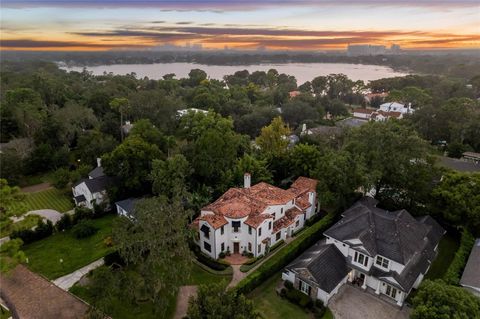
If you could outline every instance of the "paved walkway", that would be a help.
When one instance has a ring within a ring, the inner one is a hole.
[[[98,260],[69,274],[58,278],[54,280],[53,281],[54,284],[62,289],[67,291],[84,276],[89,272],[94,269],[104,264],[104,259],[102,258]]]
[[[37,215],[43,218],[44,219],[50,220],[54,225],[60,220],[63,214],[55,210],[49,209],[40,209],[42,210],[38,210],[30,211],[23,215],[19,217],[17,217],[13,216],[9,218],[15,223],[16,223],[25,219],[25,216],[32,215]]]
[[[240,254],[232,254],[229,256],[225,256],[224,260],[230,264],[231,265],[241,265],[248,261],[250,258],[243,256]]]
[[[197,294],[197,286],[181,286],[178,293],[177,300],[176,309],[175,314],[173,318],[176,319],[180,319],[184,318],[187,314],[188,306],[188,302],[191,296],[196,296]]]
[[[240,269],[241,265],[231,265],[231,266],[233,270],[233,274],[231,282],[228,284],[227,288],[230,288],[236,286],[241,280],[247,276],[247,273],[241,272]]]
[[[42,183],[34,185],[21,188],[21,192],[26,193],[32,193],[41,191],[46,190],[52,188],[52,186],[50,183],[46,182],[44,183]]]
[[[362,319],[366,318],[371,319],[408,319],[410,310],[406,305],[400,308],[390,303],[380,299],[376,296],[349,285],[345,284],[338,293],[331,298],[328,305],[333,314],[336,319]]]

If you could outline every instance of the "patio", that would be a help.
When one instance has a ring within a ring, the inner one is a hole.
[[[247,257],[242,255],[237,253],[238,254],[231,254],[230,256],[226,256],[223,260],[227,262],[231,265],[241,265],[248,261],[250,259]]]

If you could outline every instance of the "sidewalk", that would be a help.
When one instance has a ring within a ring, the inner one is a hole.
[[[68,291],[69,287],[70,288],[77,282],[85,275],[92,270],[104,264],[104,259],[102,258],[100,259],[95,261],[90,264],[75,271],[71,273],[53,280],[53,283],[57,286],[64,290]]]

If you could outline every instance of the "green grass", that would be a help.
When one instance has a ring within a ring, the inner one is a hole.
[[[82,239],[76,239],[72,234],[71,230],[55,234],[51,236],[23,247],[23,250],[28,258],[28,267],[32,270],[45,276],[50,279],[54,279],[74,271],[104,256],[114,249],[105,246],[103,241],[106,237],[111,236],[112,225],[113,221],[116,217],[115,215],[106,215],[108,216],[93,220],[93,224],[100,230],[97,233],[90,237]],[[59,263],[61,258],[64,263]]]
[[[248,296],[253,300],[256,310],[259,311],[263,318],[274,319],[292,318],[299,319],[309,319],[313,317],[312,315],[306,312],[298,306],[278,296],[275,289],[282,273],[278,272],[250,293]]]
[[[441,240],[439,244],[438,250],[438,254],[436,258],[433,262],[428,272],[425,277],[426,279],[430,279],[432,280],[442,278],[452,261],[459,246],[459,240],[449,233],[446,233]]]
[[[10,235],[12,231],[23,229],[29,229],[37,225],[38,221],[38,220],[42,219],[39,216],[35,215],[27,215],[29,216],[25,216],[25,219],[16,223],[11,222],[2,226],[0,230],[0,237],[4,237]]]
[[[184,284],[189,285],[199,285],[219,282],[220,281],[226,282],[226,286],[230,282],[232,278],[232,274],[224,275],[214,274],[206,271],[199,266],[193,262],[190,279]]]
[[[11,317],[11,313],[6,309],[2,306],[0,306],[0,319],[6,319]]]
[[[58,190],[54,188],[53,188],[33,193],[26,193],[25,198],[21,201],[11,206],[11,210],[14,211],[25,212],[33,210],[46,209],[52,209],[56,210],[60,212],[65,212],[73,209],[73,204],[71,198],[63,191]]]

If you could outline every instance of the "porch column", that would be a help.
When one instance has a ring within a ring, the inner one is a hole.
[[[403,305],[404,293],[402,292],[400,292],[400,295],[398,301],[397,299],[397,304],[398,306],[402,306]]]
[[[381,283],[378,279],[377,289],[376,287],[375,293],[378,295],[380,294],[380,287]]]
[[[348,282],[350,282],[350,284],[353,280],[355,276],[355,270],[352,269],[348,276]]]
[[[367,286],[366,284],[367,278],[367,276],[365,276],[363,281],[362,286],[361,288],[365,290],[366,290]]]

